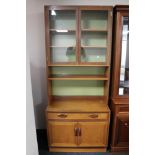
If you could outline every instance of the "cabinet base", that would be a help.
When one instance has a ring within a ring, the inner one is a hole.
[[[106,152],[107,149],[105,148],[49,148],[49,152]]]
[[[111,146],[111,152],[128,152],[129,150],[129,148],[127,147],[117,147]]]

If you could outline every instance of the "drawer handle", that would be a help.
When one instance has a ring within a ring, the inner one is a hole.
[[[98,115],[96,114],[92,114],[90,115],[89,116],[89,117],[94,118],[98,118]]]
[[[81,128],[78,128],[78,135],[81,136],[82,135]]]
[[[66,118],[67,116],[67,114],[58,114],[57,116],[62,118]]]
[[[78,128],[74,128],[75,136],[78,136]]]

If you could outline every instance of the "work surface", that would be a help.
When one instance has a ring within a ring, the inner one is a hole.
[[[106,102],[103,100],[97,99],[99,100],[88,100],[84,99],[80,100],[70,99],[66,99],[68,100],[58,100],[52,101],[52,103],[47,107],[47,111],[52,112],[108,112],[110,111],[108,105],[104,103]]]

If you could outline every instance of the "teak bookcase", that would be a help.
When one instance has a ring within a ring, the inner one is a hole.
[[[111,50],[112,16],[112,7],[108,6],[105,7],[101,6],[67,6],[45,6],[45,18],[46,52],[47,79],[48,89],[48,106],[46,111],[48,138],[49,151],[54,152],[105,152],[107,148],[109,131],[110,113],[108,105],[109,92],[110,70]]]

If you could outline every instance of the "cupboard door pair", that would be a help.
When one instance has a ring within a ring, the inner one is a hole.
[[[108,122],[66,122],[59,122],[49,121],[48,124],[49,145],[49,146],[56,147],[78,147],[76,146],[83,147],[103,147],[107,146],[108,132]]]
[[[74,64],[78,63],[81,64],[85,63],[90,64],[90,63],[99,64],[108,63],[110,54],[110,44],[111,20],[112,17],[110,12],[113,8],[97,8],[95,9],[91,7],[58,7],[52,6],[45,9],[46,21],[46,28],[47,30],[46,35],[47,43],[46,41],[47,51],[48,57],[50,58],[48,61],[49,64]]]

